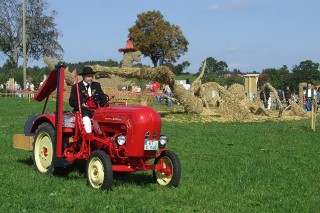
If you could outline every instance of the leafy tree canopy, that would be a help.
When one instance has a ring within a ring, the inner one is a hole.
[[[175,65],[171,63],[167,63],[163,65],[165,66],[167,66],[177,75],[178,75],[182,74],[185,69],[190,66],[190,63],[187,61],[185,61],[180,64]]]
[[[26,0],[26,45],[27,59],[31,58],[32,59],[38,60],[45,56],[57,59],[61,58],[63,51],[62,47],[58,42],[58,38],[60,34],[57,30],[54,21],[54,16],[57,14],[56,11],[47,12],[48,4],[43,0]],[[19,58],[23,56],[23,36],[22,29],[23,31],[22,20],[22,4],[20,0],[0,0],[0,52],[7,56],[13,66],[17,68],[18,64]]]
[[[228,66],[226,62],[222,61],[218,61],[214,58],[212,57],[208,57],[207,59],[206,57],[206,62],[205,75],[212,74],[214,74],[219,77],[223,77],[223,75],[229,72],[227,68],[228,68]],[[201,69],[201,67],[199,70],[199,74]],[[202,64],[203,66],[203,63]]]
[[[285,89],[286,86],[290,86],[291,88],[291,75],[286,65],[285,65],[279,69],[273,68],[268,68],[263,70],[262,73],[262,74],[267,74],[263,76],[268,77],[260,79],[265,81],[260,83],[264,83],[269,82],[277,89]]]
[[[137,46],[142,53],[146,57],[150,57],[150,58],[155,68],[158,64],[162,65],[168,62],[173,64],[182,55],[189,50],[187,47],[189,43],[183,34],[179,26],[171,25],[168,21],[164,20],[163,15],[158,11],[150,11],[143,13],[139,14],[134,26],[129,29],[129,39],[133,41],[135,46]]]
[[[310,60],[305,60],[307,61],[301,61],[299,65],[295,65],[292,70],[293,76],[292,75],[293,81],[296,85],[297,85],[302,82],[306,82],[310,81],[314,83],[315,81],[319,81],[320,80],[319,63],[316,63]]]

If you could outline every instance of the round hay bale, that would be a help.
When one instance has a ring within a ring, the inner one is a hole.
[[[232,95],[233,93],[234,98],[241,100],[245,99],[246,97],[245,93],[245,89],[243,85],[237,84],[232,84],[228,89],[228,90]]]

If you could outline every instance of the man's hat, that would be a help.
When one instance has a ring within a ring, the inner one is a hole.
[[[83,72],[78,74],[82,76],[87,75],[93,75],[97,73],[96,71],[95,73],[91,67],[84,67],[82,71]]]

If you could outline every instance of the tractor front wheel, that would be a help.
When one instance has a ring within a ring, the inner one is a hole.
[[[54,155],[55,133],[54,129],[51,124],[47,123],[44,123],[40,125],[39,126],[35,133],[35,136],[33,144],[33,161],[37,171],[41,172],[42,173],[50,174],[54,172],[53,161]]]
[[[112,169],[112,165],[110,159],[106,153],[104,151],[100,150],[96,150],[91,153],[91,154],[87,162],[86,170],[87,172],[87,183],[92,187],[98,189],[102,189],[111,190],[113,175]]]
[[[181,175],[181,168],[180,161],[178,157],[174,152],[167,150],[165,150],[157,159],[156,157],[154,164],[160,164],[162,165],[162,169],[153,171],[153,177],[156,182],[162,186],[169,186],[176,187],[180,184],[179,183]]]

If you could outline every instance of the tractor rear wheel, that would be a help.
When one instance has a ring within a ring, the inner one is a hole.
[[[54,149],[55,141],[55,133],[54,129],[52,125],[48,123],[44,123],[40,125],[39,126],[35,133],[35,136],[33,144],[33,160],[36,170],[42,173],[49,174],[54,173],[53,160],[55,153],[55,147]]]
[[[91,153],[91,154],[87,162],[86,168],[87,174],[87,183],[92,187],[98,189],[102,189],[111,190],[113,176],[111,160],[105,152],[101,150],[96,150]]]
[[[157,159],[156,157],[154,164],[162,163],[163,169],[159,170],[154,170],[153,173],[153,177],[156,182],[162,186],[168,186],[177,187],[179,184],[180,179],[181,175],[181,168],[180,161],[178,157],[174,152],[167,150],[165,150]]]

